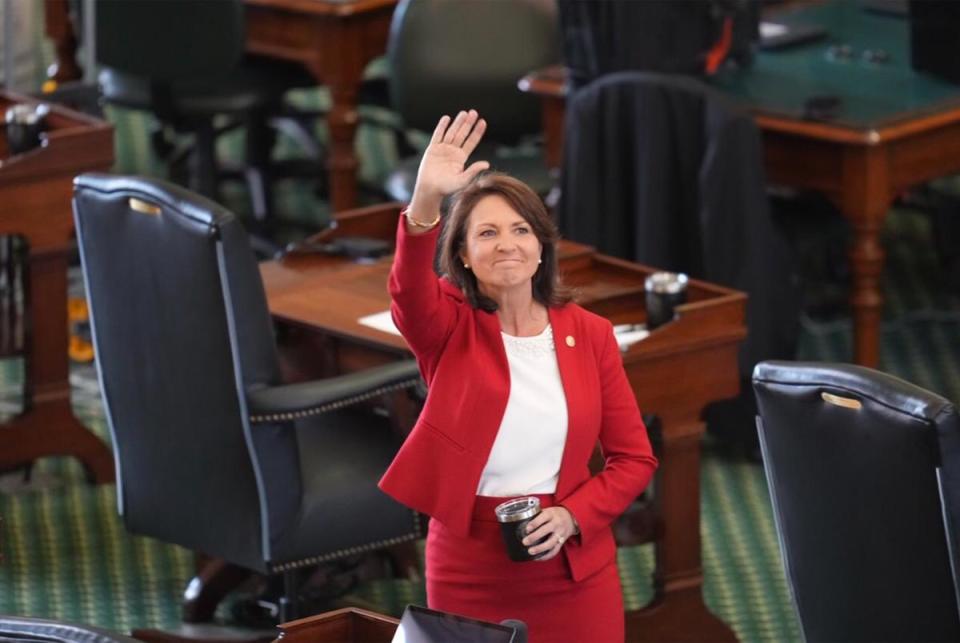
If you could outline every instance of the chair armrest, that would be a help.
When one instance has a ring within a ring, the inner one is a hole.
[[[407,360],[381,367],[341,376],[300,383],[254,389],[247,392],[248,411],[251,423],[261,423],[294,420],[320,414],[357,403],[390,392],[416,386],[421,377],[415,360]]]

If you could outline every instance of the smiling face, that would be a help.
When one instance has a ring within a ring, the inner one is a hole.
[[[496,300],[499,294],[522,288],[532,291],[531,281],[538,268],[542,247],[530,224],[499,195],[491,195],[483,198],[476,204],[469,216],[462,251],[460,257],[476,277],[480,292]]]

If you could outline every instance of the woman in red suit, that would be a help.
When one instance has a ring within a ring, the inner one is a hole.
[[[623,606],[611,524],[648,484],[657,465],[609,322],[573,304],[559,281],[556,250],[558,232],[538,196],[523,183],[501,174],[485,173],[487,162],[464,164],[482,137],[486,124],[473,110],[441,118],[421,162],[413,198],[398,226],[396,255],[389,282],[394,320],[416,357],[430,391],[421,416],[380,483],[385,493],[431,517],[426,552],[427,597],[430,607],[491,621],[513,618],[526,621],[531,641],[623,641]],[[536,561],[514,562],[507,557],[493,509],[506,499],[530,495],[540,498],[543,511],[529,523],[524,544]],[[592,477],[587,463],[599,439],[605,460],[603,471]],[[441,200],[453,193],[450,213],[440,234]],[[440,279],[432,270],[439,238]]]

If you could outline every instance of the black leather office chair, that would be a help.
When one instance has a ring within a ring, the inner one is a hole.
[[[102,394],[116,458],[119,509],[128,530],[180,545],[261,573],[282,572],[415,539],[418,534],[417,516],[382,493],[375,485],[400,444],[388,420],[359,403],[418,383],[416,365],[411,361],[318,381],[283,385],[263,286],[243,229],[231,212],[182,188],[158,180],[89,174],[75,179],[74,210]],[[293,574],[287,574],[287,594],[292,593]]]
[[[960,517],[960,421],[955,406],[946,399],[884,373],[853,365],[779,362],[759,363],[753,377],[760,413],[757,422],[784,565],[806,641],[960,641],[957,583],[957,521]]]
[[[392,108],[400,115],[404,128],[432,133],[440,116],[446,113],[452,116],[462,109],[476,108],[489,125],[483,142],[473,157],[490,161],[493,167],[524,181],[541,195],[547,194],[553,184],[542,153],[542,146],[534,144],[526,150],[515,147],[525,139],[533,140],[541,131],[540,103],[536,97],[522,93],[517,86],[518,81],[531,70],[560,62],[559,33],[556,8],[553,0],[513,0],[509,2],[490,2],[483,0],[401,0],[394,13],[388,45],[389,91]],[[410,147],[397,169],[388,176],[384,190],[391,199],[406,202],[410,201],[421,154]]]
[[[135,2],[124,0],[98,0],[95,5],[96,57],[101,69],[99,80],[102,95],[108,103],[153,113],[161,125],[151,138],[156,152],[168,162],[171,178],[179,177],[183,162],[189,161],[189,188],[217,201],[219,181],[224,178],[242,178],[249,188],[255,222],[265,222],[272,213],[272,180],[287,169],[309,174],[303,167],[282,169],[270,159],[277,132],[270,126],[270,118],[283,112],[283,94],[291,88],[312,86],[316,82],[299,64],[244,55],[245,29],[243,0],[174,0]],[[229,173],[217,159],[215,146],[219,134],[242,126],[245,131],[245,160],[243,168]],[[190,145],[177,151],[171,132],[190,136]],[[314,161],[314,177],[321,165]]]

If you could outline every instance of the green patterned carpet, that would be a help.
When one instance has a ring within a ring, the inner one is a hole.
[[[115,488],[86,486],[77,462],[51,457],[37,464],[29,485],[13,474],[0,477],[0,507],[2,546],[0,568],[0,614],[18,614],[88,623],[123,631],[141,627],[171,627],[178,622],[179,596],[192,572],[193,558],[186,550],[126,534],[116,514]],[[701,504],[706,604],[745,641],[792,641],[800,637],[783,576],[762,467],[740,456],[727,454],[708,439],[704,449]],[[885,232],[889,258],[883,284],[888,303],[882,332],[883,368],[957,401],[960,396],[960,297],[939,283],[927,217],[902,210],[891,216]],[[845,318],[825,324],[804,319],[800,350],[801,359],[841,360],[850,355],[850,322]],[[648,546],[620,549],[619,562],[628,608],[640,607],[651,595],[652,548]],[[143,132],[144,120],[132,114],[112,113],[118,128],[118,168],[154,174]],[[355,593],[386,612],[398,614],[407,602],[424,602],[424,585],[405,581],[379,581],[366,583]],[[92,366],[75,367],[72,377],[76,413],[83,422],[104,436],[106,431]],[[364,178],[372,181],[392,163],[389,147],[374,132],[362,132],[360,142]],[[0,362],[0,414],[16,413],[19,401],[20,362]],[[281,197],[284,211],[318,223],[324,220],[322,205],[312,195],[290,190]]]

